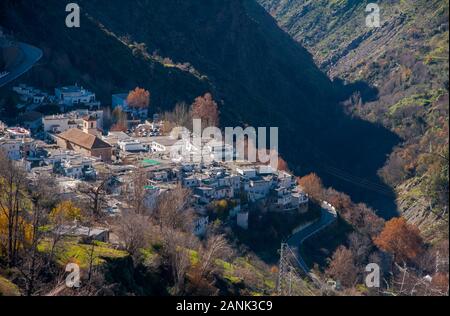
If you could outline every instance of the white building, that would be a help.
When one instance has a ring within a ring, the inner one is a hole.
[[[248,181],[244,183],[244,189],[245,191],[248,195],[249,200],[253,202],[266,198],[269,194],[272,187],[272,182],[267,180],[263,178],[255,178],[253,179]]]
[[[200,185],[200,180],[193,176],[190,176],[185,178],[182,181],[182,185],[187,188],[192,188],[196,187]]]
[[[108,143],[112,146],[120,146],[117,144],[121,141],[128,141],[132,139],[132,138],[125,133],[121,131],[118,132],[114,131],[109,131],[107,136],[102,136],[102,140],[103,140]]]
[[[0,139],[0,150],[4,152],[10,160],[19,160],[22,158],[21,149],[21,141],[8,139]]]
[[[139,142],[140,141],[135,139],[132,139],[128,140],[122,140],[117,142],[117,144],[120,150],[127,152],[144,152],[148,150],[143,144]]]
[[[97,124],[96,125],[98,129],[103,130],[103,111],[76,110],[69,113],[62,114],[46,116],[42,118],[42,122],[45,133],[54,133],[52,134],[62,133],[68,130],[73,128],[82,127],[84,122],[83,117],[96,117]]]
[[[292,204],[294,207],[298,207],[307,206],[309,202],[309,199],[307,195],[303,192],[293,192],[292,195]]]
[[[230,199],[234,197],[234,191],[232,187],[226,186],[223,186],[215,188],[214,192],[214,196],[215,200]]]
[[[78,123],[74,120],[65,115],[53,115],[51,116],[47,116],[42,119],[45,133],[46,132],[55,133],[61,133],[73,128],[77,128],[78,127]]]
[[[10,128],[6,128],[8,129],[6,130],[9,135],[10,138],[13,139],[23,139],[30,138],[31,136],[31,132],[28,130],[24,128],[20,127],[14,127]]]
[[[284,171],[278,171],[277,177],[278,179],[278,186],[281,187],[290,188],[296,184],[296,182],[294,176]]]
[[[88,227],[82,226],[76,224],[71,226],[63,226],[54,230],[54,232],[60,235],[65,236],[69,236],[83,238],[87,238],[90,240],[94,240],[102,242],[109,242],[109,238],[110,232],[108,229],[97,227],[92,228]]]
[[[277,206],[281,207],[285,207],[291,203],[292,199],[292,195],[290,191],[286,188],[283,187],[279,188],[278,188],[275,190],[277,195]]]
[[[235,192],[235,193],[240,191],[241,185],[241,180],[239,176],[235,175],[229,175],[222,178],[220,178],[216,181],[218,181],[218,186],[228,186],[232,187]]]
[[[87,90],[82,87],[76,86],[68,86],[55,89],[55,93],[56,101],[60,104],[70,108],[79,105],[83,104],[91,107],[100,106],[100,103],[96,101],[96,94]]]
[[[42,104],[49,96],[48,94],[43,92],[39,89],[23,84],[13,87],[12,90],[18,94],[21,101],[23,101],[29,103],[38,104]]]
[[[36,151],[36,144],[34,140],[30,138],[18,139],[4,138],[0,138],[0,150],[4,151],[10,160],[18,160],[32,156]]]
[[[198,198],[199,202],[206,204],[210,203],[213,198],[214,198],[214,194],[215,192],[213,188],[209,187],[201,186],[203,187],[198,187],[194,189],[194,193]]]
[[[220,162],[221,161],[232,161],[234,157],[234,147],[231,145],[227,144],[223,142],[214,141],[210,141],[210,142],[203,146],[203,154],[208,153],[209,155],[209,159]]]
[[[60,173],[64,176],[75,179],[81,179],[90,174],[91,177],[95,178],[96,173],[92,166],[93,160],[88,158],[82,157],[83,158],[69,159],[62,160],[59,164],[58,168]]]
[[[240,175],[248,179],[250,179],[256,177],[257,173],[256,174],[256,169],[251,167],[246,168],[242,167],[243,168],[236,168],[236,172]]]
[[[175,139],[171,137],[165,136],[159,136],[161,137],[157,137],[151,138],[152,141],[150,147],[153,152],[157,152],[170,154],[172,152],[176,152],[178,147],[180,150],[183,145],[178,139]]]

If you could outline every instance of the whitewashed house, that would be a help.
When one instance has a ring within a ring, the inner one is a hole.
[[[117,142],[119,149],[125,152],[145,152],[148,150],[147,149],[139,140],[133,139],[129,139],[131,140],[122,140]]]
[[[194,193],[198,198],[199,202],[206,204],[210,203],[214,198],[215,191],[213,188],[209,187],[201,186],[203,187],[198,187],[194,189]]]
[[[182,182],[183,187],[189,188],[193,188],[196,187],[200,185],[200,180],[193,176],[190,176],[183,179]]]
[[[265,198],[269,195],[272,186],[272,182],[270,181],[266,181],[265,179],[261,178],[256,179],[251,180],[245,184],[244,189],[247,193],[250,201],[254,202]]]
[[[69,108],[72,108],[76,106],[84,104],[90,107],[99,107],[101,102],[97,102],[95,93],[92,92],[76,85],[73,86],[68,86],[59,88],[55,88],[55,94],[56,100],[59,104]]]
[[[234,191],[232,187],[228,186],[221,186],[214,189],[214,199],[217,200],[228,199],[232,199],[234,196]]]
[[[236,168],[236,172],[240,175],[248,179],[255,178],[257,175],[256,169],[254,168],[249,167],[247,168]]]
[[[278,182],[278,186],[281,187],[290,188],[296,184],[295,177],[289,173],[284,171],[278,171],[277,176]]]

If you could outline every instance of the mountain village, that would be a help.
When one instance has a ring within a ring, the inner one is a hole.
[[[233,147],[222,143],[204,144],[211,157],[210,161],[197,164],[177,161],[171,157],[171,152],[182,149],[190,155],[199,151],[191,143],[182,141],[175,133],[163,133],[164,123],[156,113],[151,120],[147,120],[147,110],[135,110],[127,105],[127,94],[116,94],[112,96],[112,108],[120,107],[128,115],[127,131],[105,131],[104,126],[104,113],[94,93],[76,85],[55,89],[55,95],[50,95],[35,88],[24,85],[18,85],[12,89],[20,96],[21,103],[16,106],[26,109],[21,126],[0,125],[0,147],[10,159],[26,167],[30,181],[41,175],[53,175],[57,180],[60,193],[70,200],[84,199],[76,189],[83,183],[97,183],[103,180],[107,187],[106,203],[101,210],[106,216],[117,217],[130,206],[125,198],[134,185],[142,185],[145,190],[145,207],[151,211],[161,194],[180,186],[191,191],[190,202],[196,214],[194,233],[200,237],[205,234],[211,219],[208,211],[213,204],[222,201],[227,201],[230,223],[246,230],[250,228],[248,203],[264,203],[266,212],[305,213],[308,209],[309,198],[297,184],[294,176],[286,171],[276,170],[267,165],[234,160],[226,162],[216,152],[233,155]],[[83,235],[89,233],[95,239],[106,241],[109,231],[109,227],[96,227],[92,231],[75,223],[73,227],[67,227],[65,234]],[[60,114],[44,116],[34,111],[47,102],[57,103],[61,110]],[[145,183],[133,183],[135,172],[145,172]]]

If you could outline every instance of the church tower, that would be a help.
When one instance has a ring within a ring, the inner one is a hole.
[[[83,118],[83,132],[89,134],[96,136],[100,136],[100,132],[97,125],[98,123],[98,121],[96,117],[92,115]]]

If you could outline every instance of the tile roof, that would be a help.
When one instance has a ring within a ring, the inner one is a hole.
[[[110,145],[99,138],[93,135],[86,133],[79,129],[75,128],[66,131],[56,136],[65,140],[82,147],[91,150],[89,149],[111,148],[111,145]]]

